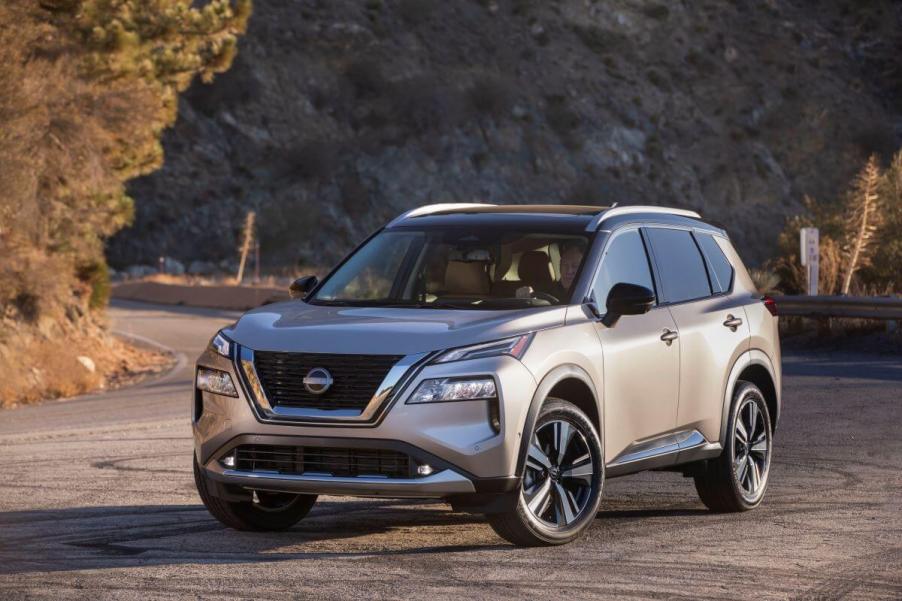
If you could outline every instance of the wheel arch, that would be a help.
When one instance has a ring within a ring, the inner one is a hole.
[[[740,356],[735,362],[730,372],[726,385],[723,401],[720,434],[720,442],[724,441],[734,392],[739,381],[748,381],[756,385],[761,391],[764,396],[771,417],[772,431],[775,431],[780,417],[781,405],[780,392],[777,386],[777,377],[771,360],[763,351],[756,349],[751,349]]]
[[[572,403],[582,410],[590,419],[603,442],[603,431],[604,415],[595,384],[590,375],[579,365],[567,363],[554,368],[542,378],[533,395],[521,433],[516,468],[517,476],[522,473],[531,433],[544,400],[550,396],[562,399]]]

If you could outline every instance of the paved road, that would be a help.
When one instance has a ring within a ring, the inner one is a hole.
[[[429,502],[323,498],[308,518],[289,532],[274,534],[239,533],[219,526],[199,504],[190,475],[191,446],[188,413],[190,361],[217,327],[233,318],[227,313],[121,304],[111,311],[117,327],[171,346],[190,359],[165,378],[124,391],[0,412],[0,599],[197,598],[279,599],[284,598],[349,599],[353,598],[504,599],[543,598],[902,599],[902,360],[856,356],[794,356],[786,359],[785,414],[778,436],[768,498],[759,510],[740,515],[711,515],[697,499],[691,481],[670,473],[643,474],[609,481],[601,513],[585,539],[561,549],[519,549],[506,545],[480,520]]]

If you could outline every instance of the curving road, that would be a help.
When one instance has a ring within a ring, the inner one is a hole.
[[[170,375],[126,390],[0,412],[0,599],[198,598],[213,599],[351,598],[506,599],[540,598],[833,599],[901,599],[902,590],[902,359],[859,356],[789,356],[785,361],[784,416],[777,438],[769,492],[762,508],[742,515],[715,515],[704,510],[690,481],[672,473],[648,473],[609,481],[601,513],[585,539],[560,549],[519,549],[506,545],[480,520],[431,502],[322,498],[308,518],[289,532],[274,534],[239,533],[219,526],[199,504],[190,473],[191,446],[188,410],[192,360],[216,329],[235,317],[227,313],[120,303],[110,310],[117,329],[155,340],[176,350],[183,360]]]

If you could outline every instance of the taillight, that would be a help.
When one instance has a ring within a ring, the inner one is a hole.
[[[772,297],[764,295],[762,299],[766,309],[770,312],[771,315],[776,316],[778,315],[778,310],[776,302]]]

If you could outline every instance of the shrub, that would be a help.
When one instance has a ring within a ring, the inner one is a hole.
[[[390,122],[402,125],[410,132],[419,135],[429,132],[443,131],[459,123],[462,119],[464,106],[460,93],[455,89],[445,84],[433,75],[422,75],[400,81],[393,85],[388,99],[391,116]]]
[[[577,134],[580,124],[580,116],[570,108],[565,96],[554,95],[547,98],[547,103],[545,113],[546,119],[549,125],[567,147],[571,149],[575,149],[580,147],[582,142]]]
[[[398,7],[398,13],[402,20],[412,26],[418,25],[426,21],[430,18],[437,7],[435,0],[400,0]]]
[[[493,75],[482,75],[471,85],[466,94],[468,104],[476,114],[485,116],[497,120],[509,113],[514,103],[516,96],[516,87],[509,81],[499,76]]]
[[[344,73],[346,78],[352,86],[356,96],[359,98],[379,96],[387,89],[387,83],[382,73],[381,68],[378,62],[372,59],[365,58],[352,61],[346,66]]]
[[[648,17],[657,20],[666,20],[669,16],[670,12],[667,6],[662,4],[649,5],[642,8],[642,13]]]
[[[90,288],[88,303],[89,308],[93,310],[97,310],[105,308],[109,301],[111,289],[108,266],[105,260],[99,260],[78,267],[77,275],[78,279],[87,284]]]

